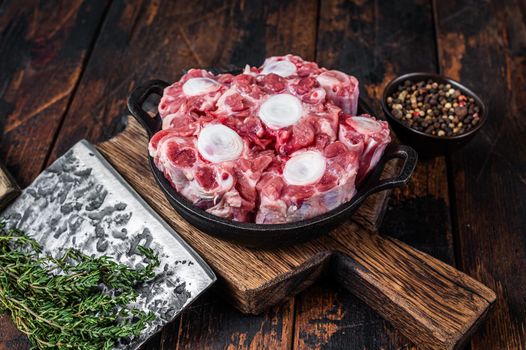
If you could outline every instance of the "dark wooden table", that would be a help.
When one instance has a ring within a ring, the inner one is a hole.
[[[300,0],[294,1],[256,1],[80,0],[46,1],[0,0],[0,95],[1,159],[21,184],[26,186],[42,169],[82,137],[96,142],[109,138],[125,128],[127,117],[126,98],[135,85],[153,78],[174,80],[183,68],[248,63],[258,65],[266,56],[290,53],[357,75],[372,104],[379,110],[378,98],[387,82],[399,74],[414,71],[438,72],[462,81],[481,95],[489,107],[490,121],[470,145],[454,155],[420,162],[410,185],[393,194],[382,231],[455,266],[491,287],[499,295],[494,309],[469,346],[473,349],[525,349],[526,339],[526,2],[518,0],[482,1],[427,0],[379,1]],[[329,280],[325,280],[259,316],[244,316],[226,304],[211,291],[192,306],[146,345],[147,349],[312,349],[413,349],[413,345],[369,308]],[[8,329],[0,329],[0,338],[10,336],[11,344],[20,350],[29,348],[23,337],[17,337]]]

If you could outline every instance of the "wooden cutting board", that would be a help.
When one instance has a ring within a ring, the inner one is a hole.
[[[330,274],[357,296],[382,315],[414,342],[423,348],[450,349],[461,347],[485,315],[495,300],[494,292],[465,274],[445,264],[394,239],[379,236],[375,231],[384,211],[388,194],[384,192],[370,197],[350,221],[327,235],[311,241],[279,249],[251,249],[209,236],[194,228],[180,217],[170,205],[157,185],[149,168],[147,157],[147,136],[135,120],[131,119],[126,130],[111,140],[98,145],[99,149],[119,172],[168,223],[210,264],[220,279],[220,289],[225,298],[242,312],[256,314],[270,306],[305,289],[324,273]],[[384,175],[389,176],[396,171],[390,166]]]

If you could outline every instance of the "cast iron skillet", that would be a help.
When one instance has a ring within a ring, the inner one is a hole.
[[[390,144],[377,165],[364,181],[358,186],[356,195],[348,202],[322,215],[306,220],[283,224],[268,224],[240,223],[212,215],[194,205],[174,189],[157,168],[149,156],[149,163],[156,180],[171,204],[180,215],[195,227],[211,235],[251,247],[278,247],[288,244],[300,242],[326,233],[340,224],[351,216],[368,196],[374,193],[403,185],[407,183],[417,163],[417,153],[411,148],[407,146]],[[153,117],[143,109],[143,105],[148,97],[155,94],[161,96],[165,87],[170,84],[159,80],[154,80],[141,87],[137,87],[131,94],[128,100],[128,107],[131,113],[146,130],[150,139],[161,127],[161,118],[158,113]],[[399,175],[393,178],[385,179],[379,179],[387,162],[395,158],[404,159]],[[364,101],[359,100],[358,112],[372,114]]]

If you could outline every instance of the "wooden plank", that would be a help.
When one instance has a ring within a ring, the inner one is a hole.
[[[495,293],[479,282],[437,259],[431,257],[393,238],[382,239],[379,235],[369,234],[359,231],[352,235],[339,230],[338,234],[331,235],[340,245],[333,259],[333,273],[339,282],[353,292],[360,300],[364,301],[422,349],[461,349],[483,319],[496,298]],[[390,288],[378,288],[378,286],[390,286]],[[406,276],[409,270],[411,276]]]
[[[77,94],[72,103],[71,111],[66,118],[56,146],[53,151],[53,158],[62,153],[83,136],[93,142],[106,140],[123,129],[127,115],[126,100],[130,92],[136,85],[154,78],[172,81],[179,77],[183,69],[191,67],[201,67],[220,66],[230,63],[235,65],[258,64],[268,55],[294,52],[313,59],[314,52],[316,1],[296,1],[288,3],[277,1],[255,3],[231,0],[227,2],[213,1],[175,2],[171,1],[115,1],[109,11],[107,24],[103,29]]]
[[[192,306],[182,314],[179,328],[171,330],[178,336],[177,342],[173,339],[165,344],[162,349],[239,349],[290,349],[291,340],[293,329],[294,298],[290,298],[266,312],[264,317],[240,316],[239,312],[224,302],[218,294],[208,293],[205,297],[198,301],[196,306]],[[169,335],[171,331],[167,329],[164,333]]]
[[[0,62],[0,127],[2,134],[0,145],[1,160],[9,169],[20,184],[26,185],[41,171],[61,121],[82,71],[84,63],[97,32],[98,27],[103,18],[107,0],[86,1],[75,1],[39,2],[20,0],[4,1],[0,4],[0,51],[2,55]],[[18,332],[7,316],[1,316],[0,321],[0,349],[29,349],[28,339]],[[11,198],[17,194],[17,188],[10,186],[4,194]],[[7,198],[1,195],[1,200]]]
[[[193,227],[176,213],[156,183],[148,163],[146,148],[147,140],[145,131],[132,119],[128,128],[117,136],[99,145],[99,149],[125,179],[211,266],[219,277],[220,293],[231,301],[240,310],[247,313],[257,313],[285,298],[298,293],[320,277],[320,273],[326,271],[335,277],[356,295],[421,346],[436,349],[453,349],[463,342],[475,326],[485,315],[494,298],[494,293],[479,283],[451,267],[399,241],[384,238],[351,222],[342,225],[328,234],[304,243],[272,249],[251,249],[207,235]]]
[[[247,63],[258,64],[268,55],[294,52],[310,59],[314,57],[317,4],[315,0],[290,2],[202,1],[187,2],[159,1],[114,1],[108,13],[108,20],[102,32],[63,127],[52,155],[52,159],[63,152],[80,138],[87,138],[94,142],[109,138],[123,128],[127,114],[126,100],[133,87],[152,78],[160,78],[169,81],[176,79],[184,68],[199,66],[218,66],[229,63],[243,65]],[[257,317],[242,316],[230,306],[223,306],[222,301],[215,301],[215,297],[209,297],[204,301],[198,300],[188,313],[182,314],[181,321],[166,328],[161,339],[162,348],[186,348],[190,349],[233,346],[237,348],[261,347],[266,348],[287,348],[292,334],[293,299]]]
[[[472,343],[472,349],[524,349],[526,344],[526,241],[524,231],[526,224],[526,144],[524,140],[526,133],[526,67],[524,63],[524,54],[526,47],[525,1],[488,1],[482,7],[478,1],[436,1],[440,64],[443,74],[460,80],[481,95],[488,108],[489,116],[488,123],[470,145],[452,156],[452,177],[456,194],[460,265],[464,271],[491,286],[498,294],[496,305],[488,321]]]
[[[20,183],[25,186],[41,171],[50,147],[81,73],[84,62],[103,16],[107,0],[84,2],[79,0],[73,1],[47,2],[21,1],[16,0],[2,2],[0,21],[0,50],[3,54],[0,63],[0,126],[3,134],[0,144],[1,159]]]
[[[455,259],[453,245],[452,222],[451,223],[446,164],[444,157],[438,157],[433,159],[421,160],[409,183],[406,187],[394,190],[384,221],[379,232],[410,244],[427,253],[451,265],[455,265]]]
[[[0,350],[26,350],[30,349],[30,344],[28,338],[24,334],[20,332],[16,329],[15,325],[7,315],[0,315]]]
[[[296,323],[294,349],[410,349],[407,339],[386,322],[375,314],[371,312],[369,307],[352,294],[332,278],[328,278],[320,281],[314,286],[297,298],[297,315],[301,316],[300,324]]]
[[[432,24],[432,9],[430,3],[420,1],[374,2],[328,0],[322,2],[317,54],[317,59],[320,63],[355,74],[362,84],[361,89],[371,97],[370,102],[377,111],[381,110],[379,102],[384,86],[397,75],[414,71],[435,71],[437,67],[435,54],[434,31]],[[331,285],[320,285],[301,294],[297,299],[295,349],[317,348],[332,349],[346,348],[353,349],[402,348],[413,347],[410,342],[377,314],[351,294],[342,289],[336,289]],[[380,229],[383,234],[395,237],[448,263],[454,263],[454,256],[449,209],[446,163],[444,157],[429,161],[420,160],[408,186],[395,192]],[[319,300],[331,301],[326,303]]]
[[[297,303],[295,338],[295,348],[300,349],[320,348],[333,349],[347,348],[352,349],[384,349],[415,348],[412,344],[377,313],[373,311],[356,297],[334,282],[325,281],[297,296]],[[407,187],[400,190],[395,190],[391,198],[381,229],[381,233],[404,241],[431,255],[451,264],[454,260],[450,225],[445,163],[443,157],[428,161],[420,162]],[[430,226],[430,222],[436,223]]]

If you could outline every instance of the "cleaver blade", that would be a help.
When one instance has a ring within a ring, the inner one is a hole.
[[[5,220],[8,227],[21,229],[43,246],[43,251],[54,256],[60,255],[68,248],[78,249],[87,255],[96,256],[106,255],[133,268],[142,262],[142,257],[136,248],[141,245],[151,248],[159,254],[160,264],[153,282],[138,290],[139,296],[134,307],[155,313],[157,319],[138,337],[118,345],[115,349],[136,349],[165,325],[172,320],[216,280],[213,271],[191,247],[150,207],[89,142],[83,139],[40,174],[1,215]]]

